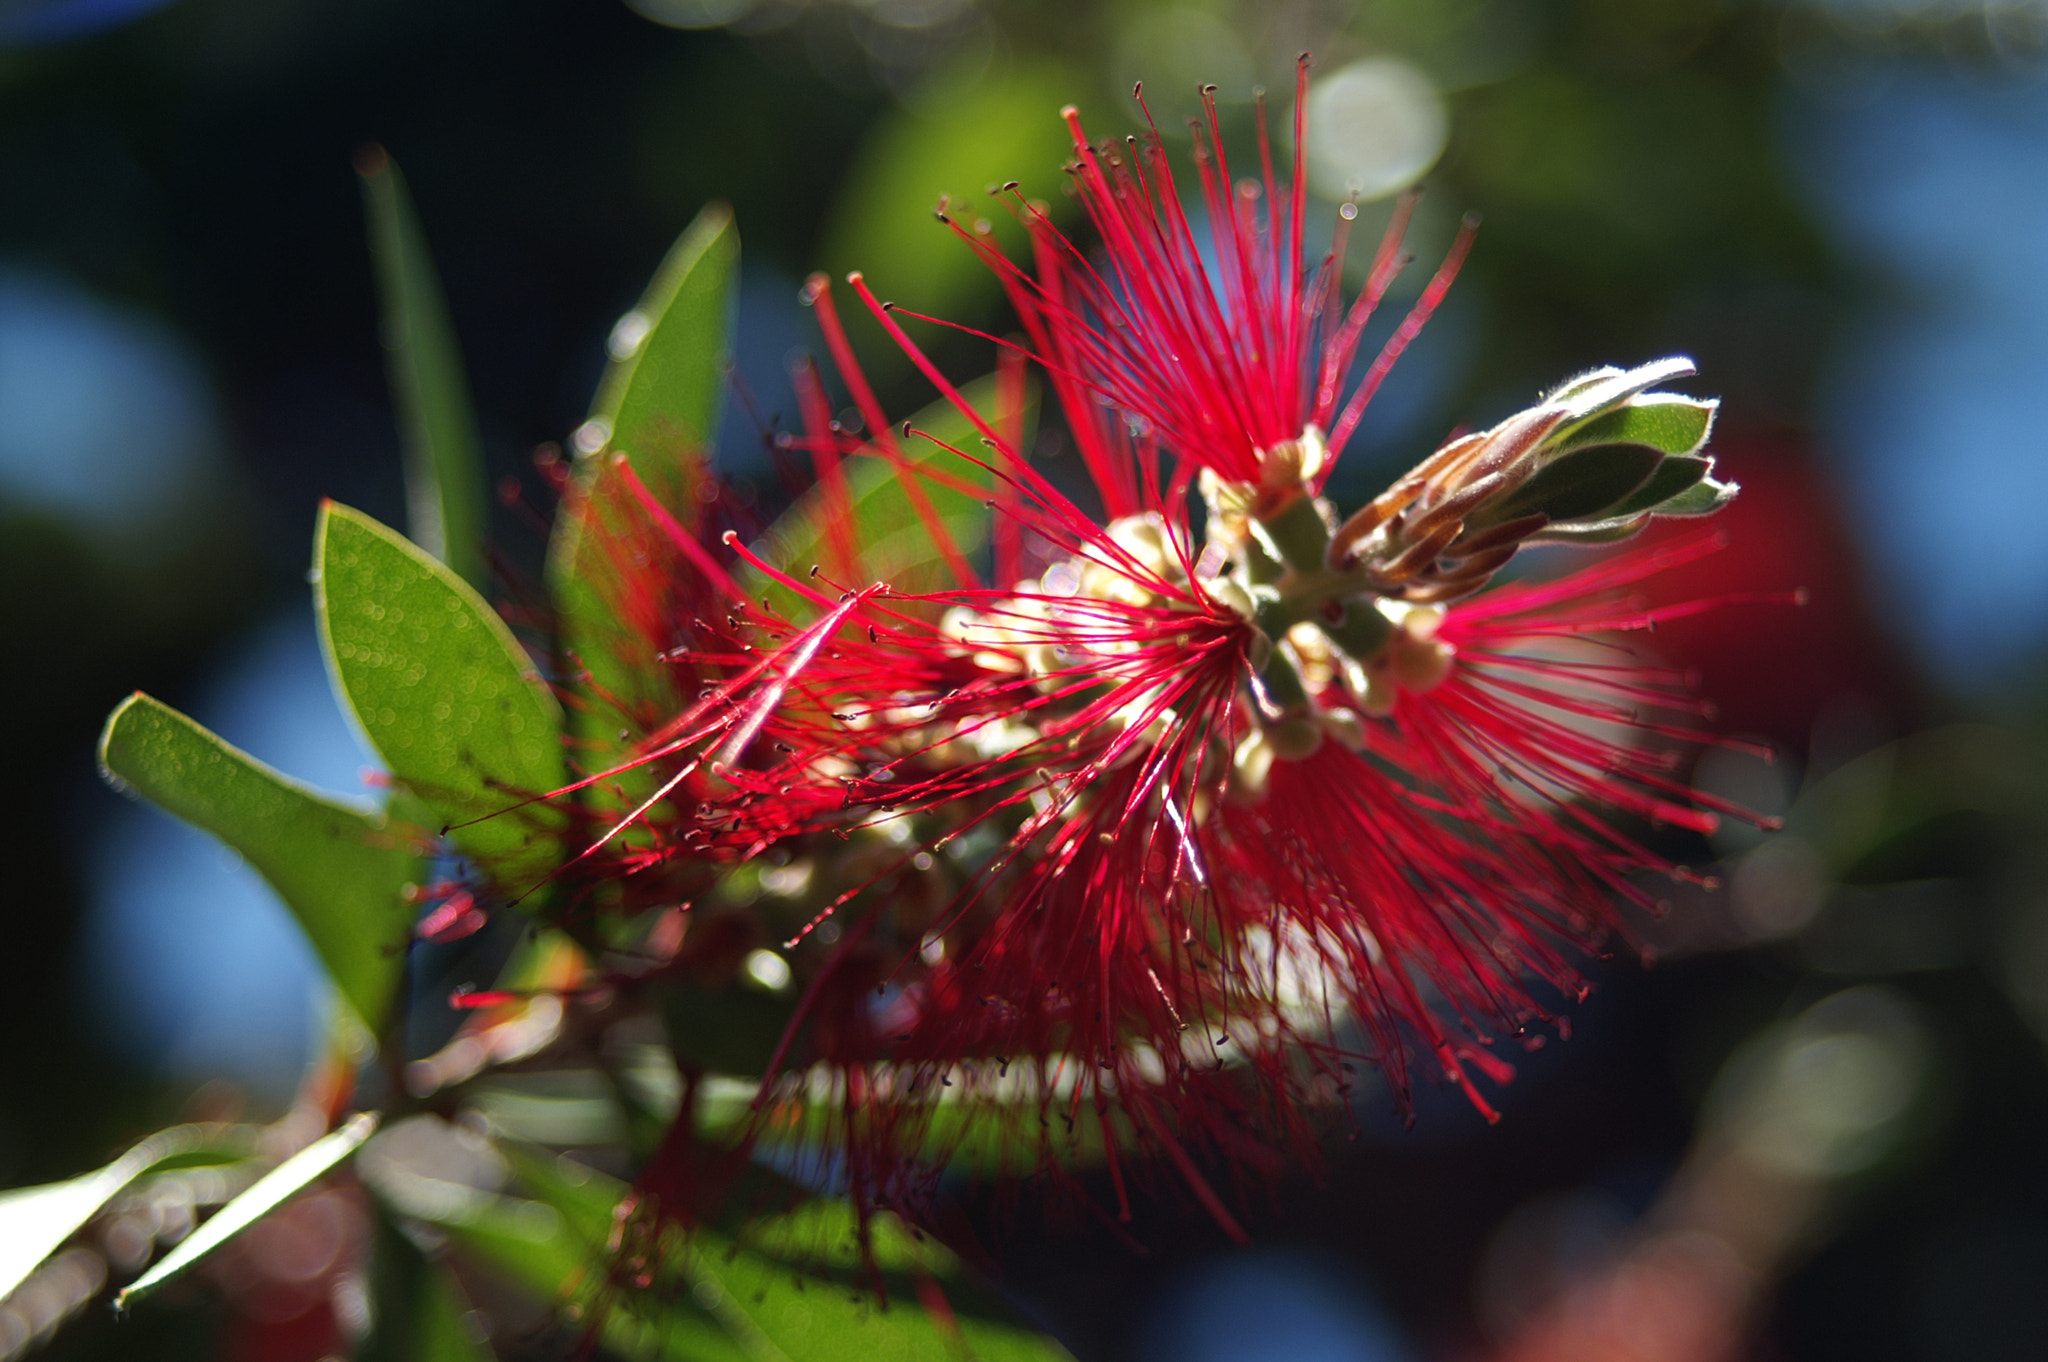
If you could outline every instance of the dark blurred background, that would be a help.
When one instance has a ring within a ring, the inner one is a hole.
[[[993,282],[931,225],[931,202],[1011,178],[1059,204],[1062,102],[1079,102],[1096,132],[1134,131],[1136,77],[1171,135],[1208,79],[1234,134],[1250,135],[1253,86],[1289,107],[1296,51],[1316,53],[1311,140],[1319,222],[1355,187],[1366,226],[1418,175],[1428,187],[1413,244],[1432,261],[1466,208],[1487,219],[1469,266],[1353,445],[1341,490],[1353,501],[1460,425],[1491,422],[1577,369],[1689,352],[1725,407],[1716,450],[1746,493],[1724,519],[1734,546],[1684,570],[1673,597],[1807,588],[1805,608],[1732,606],[1660,632],[1655,649],[1699,673],[1728,733],[1770,741],[1776,762],[1709,752],[1695,778],[1788,822],[1685,849],[1725,883],[1638,927],[1654,969],[1618,951],[1563,1043],[1529,1056],[1490,1129],[1453,1093],[1426,1092],[1411,1128],[1374,1092],[1326,1172],[1255,1200],[1256,1251],[1241,1255],[1171,1201],[1143,1211],[1140,1255],[1086,1225],[1001,1217],[1007,1285],[1086,1362],[1480,1358],[2002,1359],[2048,1355],[2048,850],[2040,685],[2048,652],[2048,232],[2048,6],[2037,0],[1125,0],[1083,7],[1005,0],[0,0],[0,709],[7,734],[0,1021],[0,1187],[69,1177],[170,1118],[279,1111],[320,1028],[310,955],[252,874],[213,844],[101,786],[92,743],[110,705],[142,686],[297,776],[358,790],[367,759],[327,697],[303,578],[320,495],[400,522],[404,504],[352,155],[374,140],[404,166],[444,279],[492,466],[546,513],[533,455],[582,420],[611,331],[677,232],[712,198],[735,205],[746,254],[722,462],[774,502],[762,436],[787,419],[789,358],[815,342],[795,293],[808,270],[862,266],[886,297],[1000,326]],[[92,1309],[47,1343],[49,1357],[296,1357],[287,1321],[253,1332],[192,1293],[125,1326]],[[541,532],[512,507],[496,514],[509,593],[535,570]],[[932,398],[878,345],[867,352],[896,412]],[[0,1358],[36,1347],[37,1322],[0,1308]]]

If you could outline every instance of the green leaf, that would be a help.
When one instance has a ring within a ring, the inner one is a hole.
[[[947,1160],[951,1167],[978,1178],[1031,1176],[1051,1163],[1067,1170],[1101,1165],[1110,1137],[1126,1148],[1137,1136],[1121,1111],[1098,1112],[1088,1105],[1065,1116],[1047,1116],[1042,1103],[1021,1085],[1014,1100],[988,1099],[940,1100],[929,1115],[918,1155],[933,1160]],[[721,1074],[701,1080],[696,1112],[699,1132],[712,1139],[730,1139],[753,1117],[758,1084]],[[793,1116],[778,1116],[777,1139],[798,1147],[831,1138],[836,1116],[829,1103],[813,1101]]]
[[[489,1347],[472,1338],[462,1319],[469,1306],[447,1268],[428,1259],[386,1214],[375,1215],[371,1278],[371,1332],[355,1347],[354,1362],[487,1362],[493,1355]]]
[[[487,507],[482,455],[464,372],[437,275],[403,178],[383,148],[372,146],[358,156],[372,257],[378,286],[389,381],[399,415],[408,494],[410,537],[480,591],[489,585],[483,545]]]
[[[658,1310],[660,1303],[685,1295],[719,1321],[750,1357],[788,1362],[838,1362],[845,1358],[949,1361],[965,1356],[988,1362],[1059,1362],[1069,1356],[1058,1344],[1021,1323],[997,1296],[969,1277],[949,1252],[883,1214],[871,1218],[868,1251],[887,1297],[886,1309],[876,1297],[851,1206],[841,1201],[819,1198],[790,1213],[751,1222],[736,1235],[702,1226],[666,1239],[661,1278],[634,1303]],[[508,1149],[522,1183],[576,1232],[601,1244],[627,1187],[600,1174]],[[922,1307],[921,1283],[943,1295],[952,1319],[941,1321]]]
[[[211,1155],[223,1160],[247,1156],[249,1142],[243,1128],[208,1125],[184,1125],[157,1132],[100,1170],[63,1182],[0,1192],[0,1301],[4,1301],[35,1269],[135,1179],[169,1165],[192,1166],[193,1161]]]
[[[268,767],[164,704],[138,692],[112,711],[100,741],[100,762],[109,779],[221,839],[262,875],[293,913],[341,994],[373,1033],[380,1030],[392,1000],[416,914],[403,889],[419,877],[419,861],[405,837],[382,816],[332,799]]]
[[[463,1255],[529,1291],[543,1302],[591,1321],[609,1351],[648,1362],[687,1357],[695,1362],[758,1362],[758,1355],[742,1347],[688,1293],[646,1291],[622,1298],[611,1269],[612,1212],[625,1187],[591,1173],[588,1189],[575,1178],[552,1171],[544,1160],[529,1156],[520,1165],[545,1184],[548,1194],[538,1201],[466,1189],[461,1195],[405,1196],[387,1177],[370,1183],[398,1211],[437,1226]]]
[[[1550,543],[1583,546],[1595,546],[1621,542],[1642,531],[1649,524],[1650,516],[1644,512],[1632,517],[1616,518],[1572,524],[1548,526],[1530,535],[1526,542],[1530,544]]]
[[[1691,360],[1680,355],[1648,363],[1626,371],[1605,367],[1591,371],[1567,382],[1545,399],[1546,404],[1561,403],[1569,409],[1572,422],[1584,422],[1618,406],[1662,383],[1694,374],[1697,370]],[[1566,426],[1555,439],[1568,435],[1572,427]]]
[[[1717,400],[1700,400],[1669,393],[1647,393],[1634,396],[1626,404],[1568,429],[1568,433],[1552,442],[1555,449],[1568,450],[1604,444],[1632,444],[1652,447],[1670,455],[1692,455],[1704,445],[1710,434],[1719,404]]]
[[[892,463],[883,457],[863,455],[844,463],[852,542],[860,547],[860,584],[883,579],[905,593],[933,589],[948,582],[944,554]],[[994,484],[989,467],[961,458],[920,435],[900,442],[911,467],[972,488],[968,491],[912,474],[957,550],[971,560],[987,545],[992,521],[987,502]],[[800,579],[816,564],[836,572],[826,527],[838,511],[822,486],[813,486],[769,528],[753,552]],[[946,400],[926,408],[910,421],[913,427],[977,459],[993,459],[972,423]],[[733,576],[750,598],[775,590],[778,608],[801,624],[816,612],[747,563],[737,565]],[[961,387],[961,395],[987,418],[994,412],[996,385],[992,376]],[[1028,433],[1033,411],[1027,406],[1025,417]]]
[[[852,160],[823,227],[821,257],[830,274],[859,268],[883,295],[924,313],[962,319],[1000,300],[1000,282],[968,246],[935,220],[932,211],[943,195],[950,198],[949,212],[966,228],[986,218],[1004,248],[1027,254],[1025,234],[1002,204],[988,198],[987,189],[1013,179],[1057,216],[1071,210],[1060,169],[1073,151],[1057,111],[1070,97],[1070,76],[1056,67],[1017,60],[1001,75],[982,76],[978,58],[973,72],[939,70],[915,109],[898,107],[876,122]],[[894,346],[881,346],[870,355],[880,371],[905,364]],[[953,94],[941,94],[939,84],[952,84]]]
[[[1647,510],[1655,510],[1700,482],[1712,469],[1712,459],[1691,455],[1672,455],[1665,458],[1642,486],[1604,513],[1609,518],[1623,517]]]
[[[1474,516],[1474,524],[1495,524],[1541,511],[1555,523],[1589,518],[1615,506],[1644,485],[1666,457],[1655,449],[1637,445],[1600,445],[1569,452],[1548,463],[1512,494],[1484,508],[1484,516]]]
[[[565,784],[560,707],[509,629],[484,600],[452,571],[388,528],[352,509],[330,502],[323,504],[315,540],[315,607],[329,664],[339,690],[394,778],[453,826],[448,834],[455,845],[496,873],[507,887],[524,889],[556,865],[561,815],[548,805],[511,806]]]
[[[875,1297],[862,1254],[853,1209],[843,1201],[823,1199],[749,1229],[739,1241],[723,1247],[712,1234],[699,1234],[691,1256],[698,1297],[739,1336],[756,1335],[793,1362],[830,1362],[845,1358],[918,1360],[972,1357],[984,1362],[1055,1362],[1070,1356],[1058,1343],[1024,1324],[987,1288],[968,1280],[956,1259],[933,1240],[911,1234],[890,1216],[874,1216],[869,1225],[869,1248],[887,1294],[886,1310]],[[920,1286],[937,1289],[953,1319],[941,1319],[922,1306]]]
[[[625,453],[644,482],[680,515],[693,512],[691,504],[670,497],[693,490],[674,481],[688,457],[711,448],[722,398],[729,314],[739,258],[739,238],[727,204],[708,205],[671,248],[638,304],[615,327],[610,340],[611,361],[601,381],[590,416],[607,438],[600,449]]]
[[[313,1182],[354,1152],[376,1128],[378,1116],[368,1112],[355,1115],[337,1129],[289,1158],[228,1203],[133,1284],[116,1295],[115,1306],[120,1310],[171,1280]]]
[[[1656,508],[1658,514],[1665,515],[1695,517],[1714,513],[1733,500],[1740,490],[1739,484],[1706,478]]]
[[[738,265],[739,239],[728,207],[716,203],[706,208],[674,244],[637,306],[616,324],[611,340],[612,360],[600,384],[589,420],[578,432],[575,475],[549,547],[548,577],[567,655],[589,672],[588,705],[571,713],[572,731],[580,743],[599,753],[609,748],[621,723],[643,705],[667,699],[657,688],[662,672],[652,657],[633,655],[643,641],[627,621],[620,603],[627,590],[606,542],[646,519],[609,456],[622,452],[642,484],[686,527],[695,527],[698,510],[696,492],[712,443],[723,394],[727,326]]]

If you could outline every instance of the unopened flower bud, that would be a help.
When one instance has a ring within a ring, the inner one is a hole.
[[[1259,802],[1265,795],[1275,754],[1262,728],[1254,727],[1238,744],[1232,755],[1232,777],[1226,793],[1230,801],[1241,805]]]
[[[1267,740],[1275,758],[1290,761],[1306,759],[1322,747],[1324,731],[1310,714],[1303,713],[1286,717],[1266,725]]]
[[[1524,543],[1541,542],[1603,543],[1631,537],[1658,515],[1694,516],[1712,513],[1734,495],[1735,487],[1711,478],[1712,460],[1702,453],[1718,404],[1649,390],[1658,384],[1693,372],[1691,361],[1675,357],[1626,371],[1605,367],[1570,380],[1538,404],[1483,432],[1462,437],[1446,445],[1339,528],[1331,539],[1327,557],[1332,568],[1362,567],[1375,592],[1419,603],[1449,602],[1482,588]]]
[[[1367,732],[1362,718],[1355,710],[1348,708],[1318,708],[1313,715],[1326,735],[1350,751],[1363,752],[1368,746]]]
[[[1251,594],[1241,583],[1230,577],[1219,577],[1205,584],[1203,588],[1213,600],[1238,614],[1248,621],[1255,621],[1257,616],[1256,605]]]

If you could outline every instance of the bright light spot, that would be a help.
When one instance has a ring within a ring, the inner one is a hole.
[[[1071,597],[1079,590],[1080,580],[1078,573],[1069,563],[1062,561],[1050,566],[1043,575],[1042,582],[1044,593],[1051,596]]]
[[[762,891],[772,895],[787,897],[798,895],[808,887],[813,873],[812,863],[806,860],[798,860],[786,866],[768,868],[761,871],[759,878]]]
[[[778,953],[764,949],[757,949],[746,955],[743,967],[746,973],[755,983],[772,992],[779,992],[789,985],[792,975],[788,964]]]
[[[1310,87],[1308,154],[1311,180],[1319,194],[1341,200],[1353,192],[1363,199],[1379,198],[1411,186],[1435,164],[1449,140],[1449,118],[1435,84],[1416,68],[1393,57],[1373,57],[1351,64]]]
[[[614,361],[623,362],[638,354],[652,328],[651,321],[644,312],[634,309],[621,316],[610,333],[607,342],[608,353]]]
[[[593,417],[576,428],[571,437],[572,447],[578,455],[587,457],[594,455],[604,448],[612,434],[612,423],[604,417]]]

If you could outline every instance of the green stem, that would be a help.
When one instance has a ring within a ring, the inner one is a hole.
[[[1266,703],[1281,716],[1304,710],[1310,705],[1310,698],[1299,672],[1285,648],[1276,646],[1266,668],[1261,674],[1260,679]]]
[[[1359,663],[1369,663],[1383,651],[1391,639],[1394,629],[1393,623],[1366,597],[1354,596],[1344,602],[1344,613],[1341,622],[1319,621],[1319,626],[1337,648]]]
[[[1324,571],[1325,557],[1329,542],[1329,532],[1313,497],[1304,492],[1293,497],[1272,515],[1254,521],[1259,537],[1270,552],[1297,574]]]

